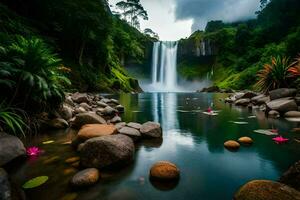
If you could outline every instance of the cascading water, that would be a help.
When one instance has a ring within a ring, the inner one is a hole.
[[[153,47],[152,68],[152,84],[155,89],[169,92],[178,90],[177,89],[177,53],[178,43],[177,41],[175,42],[168,41],[164,42],[155,42]]]

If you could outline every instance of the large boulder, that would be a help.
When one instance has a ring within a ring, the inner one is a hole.
[[[128,127],[124,127],[120,129],[119,132],[121,134],[126,135],[133,139],[135,141],[137,141],[141,136],[141,134],[137,129]]]
[[[89,102],[89,101],[88,97],[86,93],[80,93],[76,92],[78,93],[74,93],[71,97],[73,101],[73,102],[81,104],[80,103],[86,102],[85,103]]]
[[[282,99],[277,99],[269,102],[267,105],[268,110],[275,110],[281,113],[285,113],[289,111],[297,111],[298,109],[298,107],[294,99],[288,98],[280,98]]]
[[[284,184],[288,185],[300,191],[300,161],[298,161],[287,170],[281,177],[279,181],[280,182]]]
[[[243,186],[238,190],[234,196],[233,200],[300,200],[300,192],[286,185],[277,182],[265,180],[255,180],[250,182],[249,182]]]
[[[152,138],[162,138],[162,129],[159,123],[153,122],[148,122],[144,123],[140,129],[140,131],[143,137]]]
[[[105,136],[115,134],[117,133],[117,130],[115,126],[114,125],[98,124],[86,124],[79,130],[78,134],[78,138],[82,140],[85,140],[97,137]]]
[[[0,133],[0,166],[2,166],[19,157],[27,156],[26,155],[26,150],[22,142],[17,137],[9,135],[5,133]]]
[[[115,167],[121,166],[133,160],[134,156],[135,148],[134,144],[131,138],[121,134],[113,135],[94,138],[87,140],[83,145],[80,152],[81,158],[81,162],[82,166],[87,167],[103,168],[111,166],[112,167],[117,166]]]
[[[166,161],[159,161],[152,166],[150,170],[150,178],[163,181],[174,180],[179,179],[180,175],[180,171],[176,165],[170,162]]]
[[[110,116],[115,115],[118,111],[115,109],[109,106],[108,106],[104,108],[101,113],[102,114],[105,116]]]
[[[106,124],[105,118],[104,120],[101,116],[100,116],[95,113],[80,113],[82,114],[77,114],[73,123],[71,124],[75,127],[81,128],[83,125],[90,124]]]
[[[92,109],[90,105],[84,102],[82,103],[80,103],[80,107],[84,108],[86,111],[90,111]]]
[[[236,101],[235,100],[235,105],[240,106],[246,106],[250,103],[250,99],[249,98],[247,99],[241,98],[243,99],[240,99]]]
[[[271,101],[278,99],[284,98],[287,97],[295,97],[295,96],[297,92],[297,90],[295,89],[284,88],[280,88],[280,89],[273,90],[269,92],[270,97]]]
[[[124,106],[120,105],[117,105],[115,108],[118,112],[123,113],[125,110]]]
[[[100,175],[98,169],[94,168],[90,168],[83,170],[75,174],[71,180],[71,185],[75,187],[83,187],[90,186],[98,182]]]
[[[115,124],[121,122],[122,122],[122,120],[120,116],[117,116],[113,117],[110,121],[110,122]]]

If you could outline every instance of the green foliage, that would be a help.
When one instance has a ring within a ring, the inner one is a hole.
[[[62,84],[70,84],[69,80],[61,73],[59,67],[61,67],[61,60],[57,58],[57,55],[52,53],[52,51],[44,42],[37,38],[27,39],[21,36],[16,36],[13,42],[9,45],[0,47],[1,52],[0,61],[1,70],[0,77],[0,86],[6,90],[6,96],[4,100],[16,105],[22,105],[23,109],[37,110],[43,109],[47,106],[54,107],[58,105],[63,100],[64,96]]]
[[[216,20],[218,21],[212,21],[208,22],[206,26],[205,31],[205,32],[209,33],[207,32],[214,32],[219,30],[223,28],[224,26],[225,28],[225,24],[220,20]]]
[[[0,131],[6,131],[9,133],[17,134],[20,133],[24,136],[25,136],[24,127],[25,129],[26,125],[24,121],[22,116],[19,114],[22,113],[24,114],[24,111],[5,106],[5,104],[3,101],[0,105]]]
[[[116,4],[116,5],[119,9],[123,11],[122,15],[127,22],[128,19],[129,24],[133,27],[137,28],[138,30],[140,27],[139,17],[140,18],[142,18],[144,20],[148,20],[148,16],[147,12],[144,8],[140,2],[140,0],[124,0],[126,1],[121,1]]]
[[[290,64],[289,59],[285,58],[277,57],[278,58],[273,57],[270,63],[265,64],[263,69],[258,72],[259,81],[257,82],[256,87],[261,91],[267,92],[271,90],[277,89],[283,87],[288,87],[289,85],[288,81]]]

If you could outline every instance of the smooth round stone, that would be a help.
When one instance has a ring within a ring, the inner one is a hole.
[[[126,135],[133,139],[135,141],[136,141],[141,137],[141,133],[136,129],[128,127],[124,127],[120,129],[119,132],[121,134]]]
[[[117,133],[117,130],[115,126],[114,125],[98,124],[87,124],[82,127],[78,133],[78,137],[81,139],[82,139],[86,140],[91,138],[104,136],[108,135],[112,135]]]
[[[147,122],[145,123],[144,123],[140,129],[141,134],[145,137],[150,138],[161,138],[162,136],[162,129],[160,124],[155,122]]]
[[[250,145],[254,142],[253,141],[250,137],[242,137],[238,139],[238,142],[245,145]]]
[[[70,163],[68,164],[76,162],[80,160],[80,157],[71,157],[67,159],[66,158],[65,163]]]
[[[238,142],[231,140],[227,141],[224,143],[225,148],[232,150],[236,150],[240,148],[240,144]]]
[[[300,112],[298,111],[288,111],[290,112],[286,112],[284,115],[285,118],[300,118]]]
[[[150,178],[158,180],[175,180],[179,178],[180,176],[180,171],[175,164],[172,163],[167,161],[159,161],[152,166],[150,170]]]
[[[132,122],[131,122],[126,125],[129,127],[134,128],[138,130],[142,127],[142,125],[138,123]]]
[[[83,170],[74,175],[71,181],[72,186],[79,187],[83,187],[92,185],[96,183],[99,179],[100,175],[98,169],[94,168],[89,168],[84,170]]]
[[[300,199],[300,192],[286,185],[277,182],[266,180],[255,180],[250,182],[249,182],[240,188],[236,194],[235,194],[233,199],[236,200],[295,200]]]

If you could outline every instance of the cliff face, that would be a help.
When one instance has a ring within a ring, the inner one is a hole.
[[[200,31],[196,31],[196,32],[192,34],[189,38],[185,39],[181,39],[179,42],[178,51],[178,57],[179,61],[184,59],[193,57],[196,58],[200,58],[208,56],[213,56],[217,54],[218,53],[218,49],[214,42],[204,36],[204,32]]]

